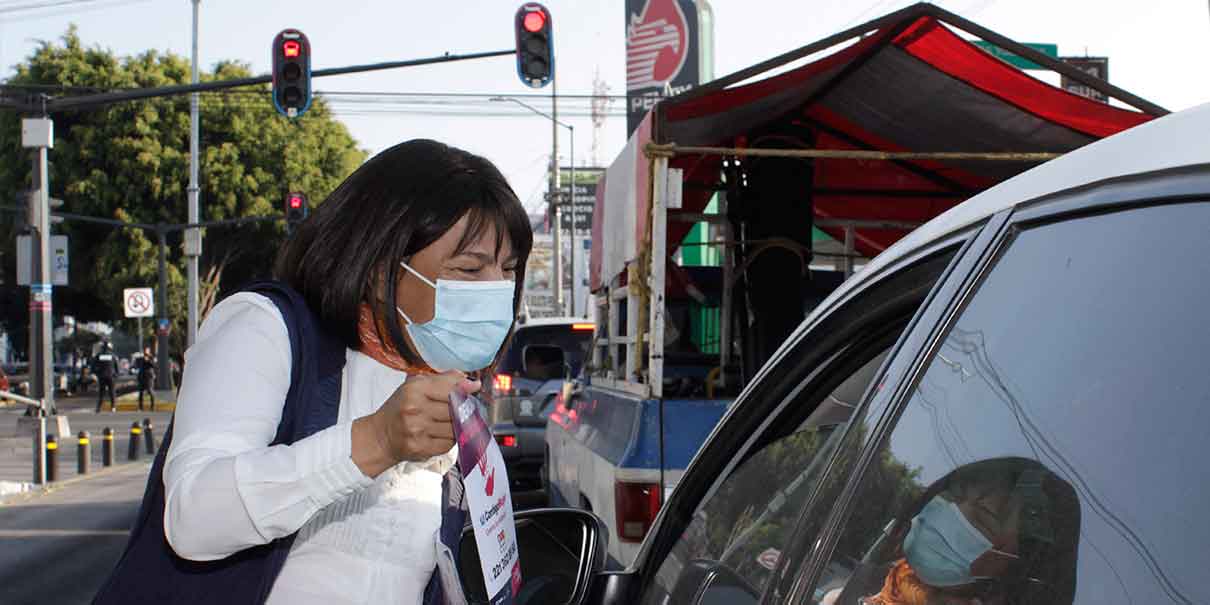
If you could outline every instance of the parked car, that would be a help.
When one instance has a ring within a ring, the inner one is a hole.
[[[493,380],[493,405],[490,411],[493,434],[501,448],[513,492],[533,491],[544,488],[541,472],[543,461],[545,426],[559,396],[565,379],[579,372],[593,334],[594,324],[579,318],[543,318],[530,320],[518,325]]]
[[[1204,304],[1210,299],[1210,154],[1210,104],[1157,120],[1060,157],[976,196],[910,234],[879,256],[819,305],[739,396],[686,470],[626,570],[604,572],[579,546],[600,529],[552,511],[547,517],[578,528],[572,550],[522,544],[521,555],[577,571],[573,585],[591,588],[567,601],[594,605],[686,603],[814,603],[846,605],[905,586],[939,601],[1068,604],[1210,602],[1210,584],[1202,581],[1210,538],[1210,466],[1201,463],[1210,399],[1204,351],[1210,335]],[[518,524],[544,517],[533,512]]]

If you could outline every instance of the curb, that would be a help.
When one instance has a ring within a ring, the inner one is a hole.
[[[91,472],[86,475],[80,475],[41,486],[35,486],[28,491],[0,498],[0,507],[38,498],[52,493],[62,488],[111,475],[123,470],[127,470],[134,466],[143,466],[148,468],[152,465],[152,460],[135,462],[127,462]]]

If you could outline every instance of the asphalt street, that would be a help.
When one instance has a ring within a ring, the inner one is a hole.
[[[0,602],[6,605],[87,604],[111,572],[125,544],[143,492],[149,467],[149,461],[116,466],[85,478],[71,480],[46,492],[11,498],[0,505]]]

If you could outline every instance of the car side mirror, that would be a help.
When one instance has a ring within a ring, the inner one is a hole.
[[[522,372],[525,377],[538,380],[551,380],[560,378],[567,363],[564,350],[560,346],[545,344],[531,344],[524,348],[522,354]]]
[[[514,601],[515,605],[560,604],[577,605],[587,601],[590,582],[604,567],[608,531],[600,518],[590,512],[572,509],[535,509],[515,513],[518,554],[521,563],[522,585]],[[473,531],[468,525],[463,531],[458,554],[458,570],[468,603],[477,605],[489,603]]]

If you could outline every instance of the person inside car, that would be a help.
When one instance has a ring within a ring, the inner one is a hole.
[[[832,591],[822,599],[821,605],[982,605],[1017,604],[1066,605],[1073,602],[1080,510],[1078,498],[1072,486],[1037,462],[1019,458],[997,458],[964,465],[932,485],[917,502],[910,515],[892,522],[882,540],[875,544],[843,588]]]

